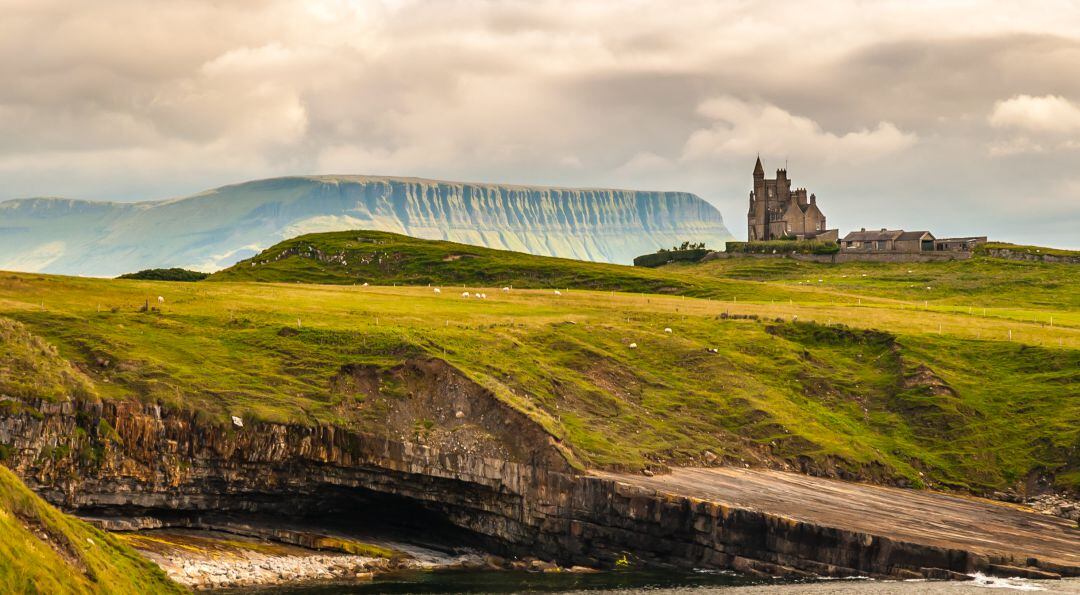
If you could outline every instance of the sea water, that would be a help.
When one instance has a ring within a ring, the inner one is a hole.
[[[590,574],[460,570],[456,571],[412,571],[392,573],[361,583],[265,588],[252,593],[283,595],[379,594],[566,593],[628,595],[706,595],[717,593],[728,595],[858,595],[901,595],[982,593],[990,595],[994,589],[1001,594],[1020,591],[1053,594],[1080,594],[1080,580],[1034,581],[1019,579],[1003,579],[978,575],[968,582],[878,581],[858,578],[810,581],[798,581],[753,578],[723,571],[678,572],[666,571],[637,571],[603,572]]]

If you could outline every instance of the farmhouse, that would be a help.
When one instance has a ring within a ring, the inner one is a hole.
[[[986,236],[936,239],[929,231],[912,231],[883,229],[870,231],[863,229],[848,233],[840,242],[842,251],[855,253],[866,252],[970,252],[979,244],[987,243]]]

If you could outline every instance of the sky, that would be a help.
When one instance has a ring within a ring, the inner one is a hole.
[[[928,229],[938,236],[985,235],[1001,240],[1080,249],[1080,3],[1068,1],[849,1],[543,0],[512,2],[469,0],[319,1],[0,0],[0,200],[36,195],[126,201],[183,196],[228,183],[292,174],[406,175],[450,180],[690,191],[718,206],[736,237],[743,237],[753,161],[759,153],[769,175],[785,164],[794,183],[815,193],[831,227]]]

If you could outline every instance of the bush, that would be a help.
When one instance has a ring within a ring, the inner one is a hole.
[[[655,253],[643,255],[635,258],[633,262],[634,266],[649,267],[658,267],[673,262],[698,262],[712,251],[702,248],[700,249],[674,250],[661,250]]]
[[[147,269],[134,273],[130,273],[121,275],[117,278],[124,279],[148,280],[165,281],[176,281],[191,282],[203,280],[209,275],[206,273],[179,268],[169,268],[165,269],[159,268],[157,269]]]

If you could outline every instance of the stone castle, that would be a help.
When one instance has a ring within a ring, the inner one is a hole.
[[[748,217],[748,241],[764,241],[790,237],[798,239],[814,239],[826,241],[837,241],[839,231],[827,229],[825,216],[816,204],[816,196],[808,193],[806,187],[792,190],[786,169],[778,169],[774,179],[767,179],[759,156],[753,174],[753,189],[750,193]]]
[[[802,188],[792,190],[786,169],[777,169],[775,179],[767,179],[759,156],[753,172],[753,188],[749,196],[748,225],[748,242],[756,242],[783,239],[814,240],[839,243],[841,251],[847,253],[891,254],[960,253],[971,254],[978,245],[988,243],[985,236],[937,238],[928,231],[913,231],[882,229],[869,231],[865,228],[851,232],[841,240],[836,229],[827,229],[825,216],[818,206],[815,195]]]

